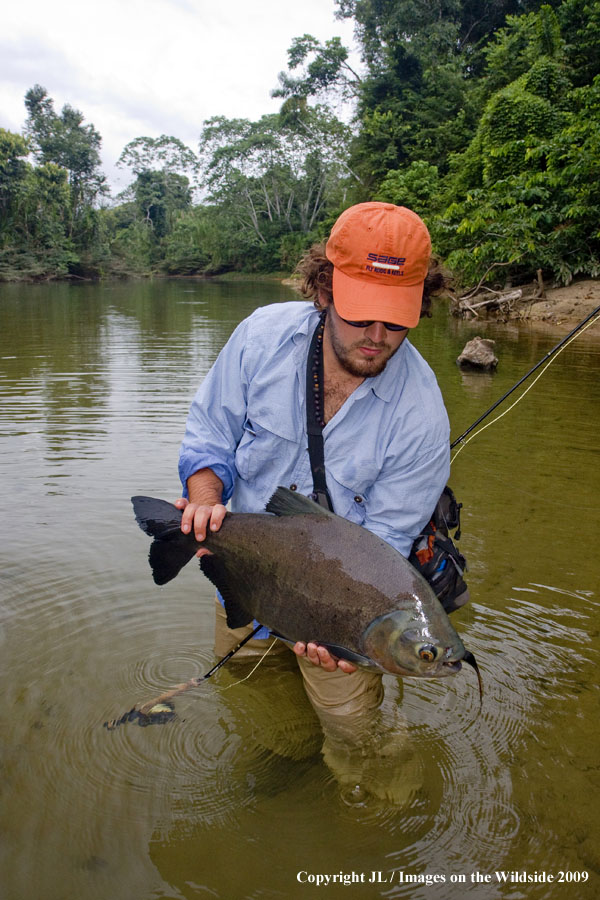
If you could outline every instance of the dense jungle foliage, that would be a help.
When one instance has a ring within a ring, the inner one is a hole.
[[[525,281],[541,269],[545,277],[566,283],[578,274],[600,275],[600,0],[565,0],[542,5],[534,0],[336,0],[337,17],[353,19],[361,63],[353,67],[348,51],[336,37],[321,43],[309,34],[295,38],[288,52],[289,70],[280,74],[273,95],[281,99],[280,112],[255,121],[217,116],[200,124],[197,155],[174,136],[138,137],[125,147],[117,164],[131,172],[131,184],[118,198],[110,198],[100,161],[101,136],[79,111],[67,105],[58,113],[44,88],[36,84],[25,96],[27,119],[23,135],[0,129],[0,279],[248,272],[291,271],[306,246],[326,235],[337,215],[351,203],[374,198],[412,207],[428,222],[436,251],[464,285],[497,280]]]

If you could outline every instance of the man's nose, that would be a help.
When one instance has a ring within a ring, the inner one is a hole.
[[[381,322],[374,321],[369,327],[365,329],[365,336],[369,337],[374,343],[379,343],[386,340],[387,335],[387,331],[383,323]]]

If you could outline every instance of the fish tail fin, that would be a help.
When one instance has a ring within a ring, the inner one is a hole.
[[[192,545],[188,537],[180,532],[181,537],[168,540],[157,538],[152,542],[149,553],[149,560],[154,581],[158,585],[163,585],[175,578],[184,566],[192,559],[196,552],[196,544]]]
[[[149,550],[149,560],[152,571],[154,582],[160,586],[172,580],[193,557],[197,549],[197,545],[193,536],[183,534],[180,529],[182,512],[168,502],[154,498],[142,496],[136,496],[131,498],[137,523],[144,532],[155,538]]]
[[[166,501],[146,496],[135,496],[131,498],[136,520],[140,528],[147,534],[153,537],[162,537],[168,532],[180,528],[182,511]]]

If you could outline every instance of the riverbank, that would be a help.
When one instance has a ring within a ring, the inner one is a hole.
[[[581,320],[600,305],[600,279],[588,279],[576,282],[567,286],[553,289],[547,291],[545,297],[531,303],[525,317],[527,321],[536,322],[544,322],[557,325],[571,325]]]
[[[517,322],[551,325],[567,330],[600,306],[600,279],[583,279],[566,286],[547,289],[534,285],[514,290],[472,294],[466,294],[454,300],[451,308],[454,315],[480,323],[488,321]]]
[[[488,321],[513,322],[552,326],[566,331],[600,305],[600,279],[582,279],[563,287],[549,288],[533,283],[518,289],[495,292],[486,288],[473,290],[458,297],[451,297],[449,308],[452,315],[482,324]],[[248,283],[253,282],[280,283],[299,292],[299,276],[286,272],[257,273],[232,271],[215,275],[203,274],[170,275],[165,273],[123,274],[112,273],[102,280],[120,282],[128,280],[141,282],[148,280],[196,280],[202,282],[227,282]],[[47,282],[94,283],[97,279],[64,276],[42,279],[29,277],[23,272],[20,278],[0,278],[0,282],[21,284]]]

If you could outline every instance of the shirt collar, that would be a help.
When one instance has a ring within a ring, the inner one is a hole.
[[[305,314],[301,319],[299,324],[293,336],[294,344],[302,343],[302,337],[312,333],[316,327],[320,313],[312,304],[307,303],[306,306]]]
[[[300,322],[296,330],[292,336],[292,340],[294,344],[294,359],[297,366],[306,365],[307,348],[308,338],[313,334],[318,322],[319,312],[314,306],[307,304],[306,315],[302,317]]]

